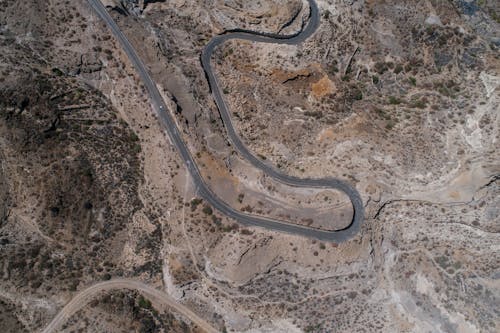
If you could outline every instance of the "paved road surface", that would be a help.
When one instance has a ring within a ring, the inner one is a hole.
[[[211,56],[215,48],[222,43],[230,39],[244,39],[259,42],[289,44],[299,44],[313,34],[319,25],[319,12],[315,0],[308,0],[310,7],[310,15],[307,25],[297,34],[285,36],[267,33],[259,33],[242,30],[234,30],[214,37],[204,49],[201,58],[203,67],[207,75],[212,92],[230,139],[235,147],[248,161],[268,175],[283,183],[297,187],[322,188],[326,189],[333,188],[345,192],[351,200],[354,211],[353,219],[350,225],[344,229],[333,231],[321,230],[264,217],[253,216],[236,210],[216,196],[204,181],[192,156],[182,138],[178,129],[146,67],[137,54],[135,50],[99,0],[88,0],[89,4],[106,23],[120,43],[140,76],[149,94],[154,108],[157,113],[162,124],[166,128],[172,142],[178,151],[192,177],[198,193],[202,198],[220,212],[244,225],[260,227],[276,231],[299,235],[325,241],[338,242],[346,241],[356,235],[364,218],[364,209],[362,200],[356,189],[347,183],[335,178],[317,179],[298,178],[286,175],[271,165],[264,162],[252,154],[241,141],[231,122],[230,114],[223,98],[220,87],[210,65]]]
[[[56,332],[59,327],[69,318],[79,310],[89,303],[96,297],[107,291],[121,289],[129,289],[138,291],[155,304],[165,305],[173,309],[187,318],[204,330],[209,333],[214,333],[219,332],[214,328],[210,324],[183,305],[179,303],[169,295],[159,290],[153,288],[141,282],[132,280],[122,279],[116,279],[98,283],[76,294],[70,302],[64,306],[64,307],[44,330],[42,333],[47,333]]]

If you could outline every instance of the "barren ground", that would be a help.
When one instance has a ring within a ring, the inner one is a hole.
[[[320,28],[308,41],[296,47],[234,41],[220,47],[213,62],[233,115],[234,125],[250,149],[287,173],[302,177],[340,177],[355,185],[366,205],[366,220],[358,236],[342,244],[323,243],[308,239],[240,226],[200,200],[181,161],[153,113],[145,91],[120,46],[85,1],[4,0],[0,9],[0,324],[8,332],[36,332],[43,328],[76,293],[100,281],[126,277],[159,287],[221,331],[238,332],[495,332],[499,330],[500,195],[499,108],[500,103],[499,10],[496,1],[358,1],[318,0],[322,16]],[[346,196],[336,191],[297,190],[278,184],[254,169],[231,149],[199,62],[201,49],[213,35],[235,27],[282,33],[296,32],[307,13],[307,4],[297,0],[221,1],[174,0],[127,3],[112,10],[112,15],[148,65],[209,185],[235,208],[329,230],[347,225],[353,210]],[[174,311],[160,309],[132,291],[106,293],[68,320],[63,331],[197,331]]]

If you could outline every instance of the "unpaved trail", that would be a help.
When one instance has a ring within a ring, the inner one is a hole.
[[[56,316],[42,332],[45,333],[57,332],[57,329],[68,319],[79,310],[88,304],[93,299],[105,292],[113,290],[128,289],[137,291],[149,299],[154,304],[159,304],[171,308],[190,320],[199,327],[208,333],[214,333],[219,332],[207,322],[185,306],[179,303],[172,297],[164,292],[151,287],[139,281],[124,279],[115,279],[97,283],[83,290],[76,294],[70,302],[66,304]]]

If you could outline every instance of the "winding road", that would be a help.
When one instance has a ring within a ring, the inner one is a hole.
[[[235,209],[219,198],[208,186],[203,179],[197,166],[191,154],[183,140],[179,130],[148,70],[126,37],[114,21],[100,0],[88,0],[89,4],[106,23],[120,43],[123,49],[136,69],[151,98],[151,102],[162,124],[166,129],[172,142],[180,154],[192,178],[197,190],[198,195],[220,212],[246,226],[254,226],[285,233],[293,234],[330,242],[340,242],[348,240],[356,235],[364,219],[364,212],[363,201],[355,188],[344,181],[334,178],[300,178],[287,175],[271,165],[264,162],[253,154],[243,143],[235,130],[219,84],[211,66],[212,55],[217,46],[231,39],[242,39],[256,42],[286,44],[295,45],[301,43],[313,34],[319,25],[320,18],[318,8],[314,0],[308,0],[310,10],[307,25],[298,33],[291,35],[284,35],[255,32],[239,29],[228,31],[220,35],[213,37],[203,50],[201,57],[202,66],[205,72],[215,101],[229,137],[236,150],[254,166],[278,181],[294,187],[302,187],[340,190],[348,195],[352,203],[354,211],[353,220],[346,228],[333,231],[320,230],[283,221],[244,213]]]
[[[178,302],[169,295],[161,291],[151,287],[143,283],[134,280],[120,279],[116,279],[95,284],[88,288],[81,291],[72,298],[56,316],[41,333],[49,333],[54,332],[74,314],[89,303],[96,297],[107,291],[126,289],[135,290],[141,293],[155,304],[165,305],[173,309],[181,314],[208,333],[214,333],[219,332],[215,328],[188,308]]]
[[[308,0],[310,8],[310,15],[307,25],[298,33],[291,35],[281,35],[248,31],[239,29],[226,32],[211,39],[202,52],[201,59],[214,98],[227,131],[229,138],[237,151],[253,165],[280,182],[294,187],[331,188],[345,192],[353,203],[354,215],[351,224],[344,229],[333,231],[326,231],[263,217],[253,216],[236,210],[216,196],[204,181],[197,166],[186,145],[156,85],[149,74],[147,69],[128,40],[113,20],[100,0],[88,0],[89,4],[106,23],[121,44],[123,49],[138,72],[149,94],[154,108],[162,124],[166,128],[172,143],[175,145],[193,179],[199,195],[216,209],[244,225],[261,227],[272,230],[314,238],[325,241],[340,242],[345,241],[356,235],[364,219],[364,209],[362,200],[356,189],[347,183],[335,178],[326,178],[318,179],[293,177],[283,173],[271,165],[264,162],[248,150],[234,129],[228,108],[211,65],[212,55],[217,46],[231,39],[242,39],[257,42],[295,45],[304,41],[314,33],[319,25],[319,11],[314,0]],[[210,324],[167,294],[138,281],[123,279],[117,279],[98,283],[78,293],[56,316],[41,333],[54,332],[70,317],[87,304],[95,297],[103,292],[118,289],[129,289],[136,290],[157,304],[164,304],[179,312],[208,333],[217,332]]]

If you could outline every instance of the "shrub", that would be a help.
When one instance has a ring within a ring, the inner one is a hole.
[[[194,211],[197,207],[202,201],[202,199],[197,198],[193,198],[195,199],[192,199],[190,203],[191,207],[191,211]]]
[[[382,74],[388,70],[388,65],[384,62],[377,62],[374,67],[375,71],[379,74]]]
[[[131,132],[129,139],[130,141],[135,142],[139,141],[139,137],[133,132]]]
[[[393,105],[397,105],[401,104],[401,100],[398,98],[394,96],[389,96],[389,104]]]
[[[151,309],[152,305],[150,301],[142,296],[141,295],[138,302],[138,306],[141,308],[147,309]]]
[[[312,117],[316,119],[318,119],[322,118],[323,114],[322,111],[305,111],[304,114],[305,116]]]
[[[202,211],[207,215],[211,215],[213,214],[213,210],[212,209],[209,205],[206,205],[204,206]]]
[[[363,94],[362,94],[361,90],[357,89],[359,90],[355,90],[353,93],[353,98],[356,100],[361,100],[363,98]]]
[[[141,145],[136,143],[137,144],[134,144],[132,148],[132,152],[137,154],[141,152],[142,150],[142,149]]]
[[[57,76],[62,76],[65,74],[58,68],[54,67],[53,69],[52,67],[52,72]]]
[[[424,109],[427,105],[427,101],[424,97],[423,99],[417,100],[412,101],[410,105],[410,106],[415,108]]]
[[[221,218],[220,218],[215,215],[211,215],[212,222],[216,225],[219,226],[221,225]]]

